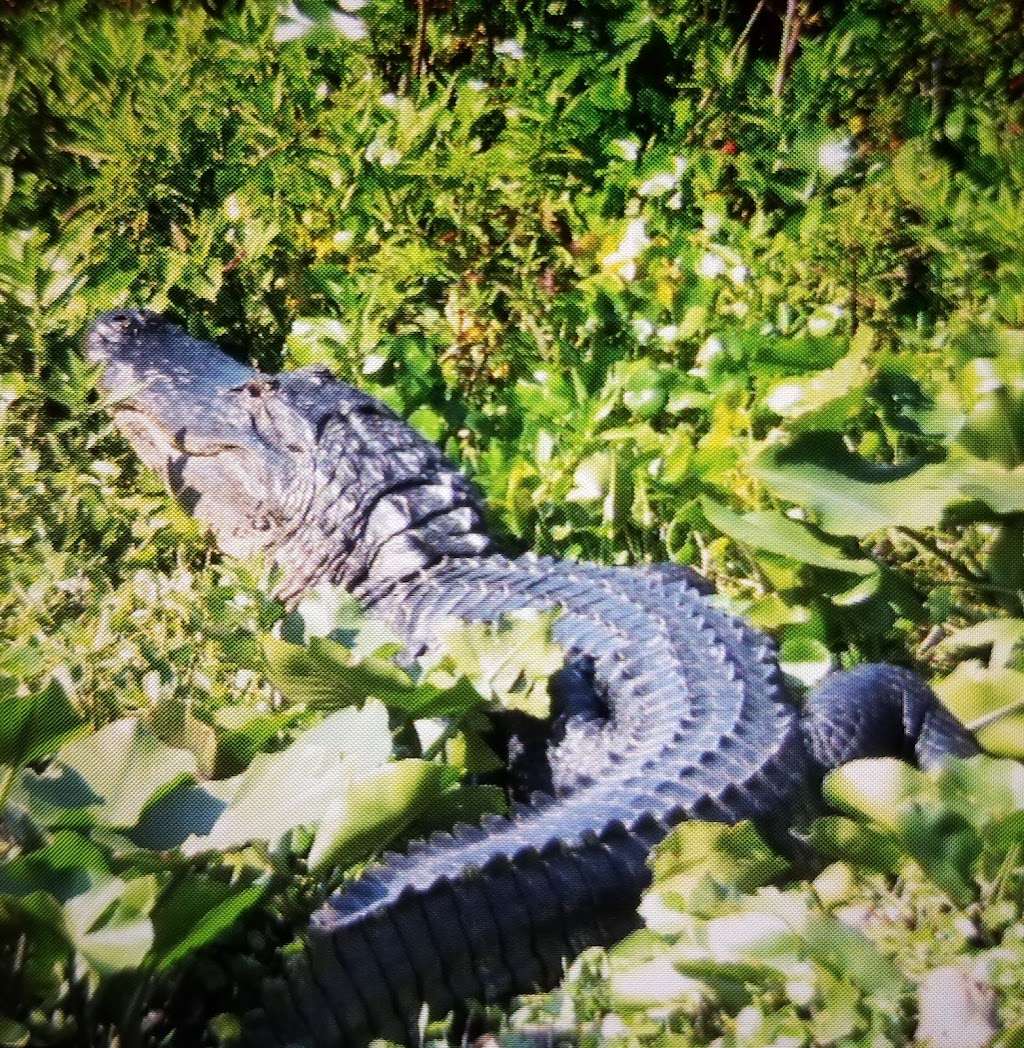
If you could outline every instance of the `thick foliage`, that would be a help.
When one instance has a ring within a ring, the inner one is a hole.
[[[431,812],[439,820],[496,806],[494,791],[457,785],[494,765],[479,730],[485,698],[543,712],[541,676],[555,664],[543,623],[511,624],[500,637],[453,636],[446,662],[416,680],[390,662],[394,649],[321,594],[290,618],[269,597],[264,565],[219,564],[208,541],[136,464],[110,426],[77,342],[95,313],[126,301],[154,305],[265,367],[323,362],[383,397],[461,461],[485,489],[508,547],[613,562],[674,559],[712,575],[737,608],[780,637],[786,671],[806,684],[835,664],[881,658],[929,663],[943,697],[996,753],[1020,756],[1024,621],[1024,49],[1018,3],[656,3],[646,0],[498,3],[372,0],[359,11],[236,0],[208,4],[51,1],[7,5],[0,54],[0,788],[26,820],[2,870],[3,967],[20,989],[3,1036],[13,1043],[73,1043],[199,1035],[225,982],[245,983],[324,890],[305,870],[351,866]],[[759,988],[688,1011],[686,1033],[760,1045],[785,1036],[849,1043],[900,1042],[914,1027],[906,990],[930,958],[864,986],[806,975],[801,998],[740,957],[734,981]],[[387,723],[365,728],[369,782],[390,781],[397,804],[374,825],[334,818],[349,779],[332,766],[310,829],[279,813],[269,847],[253,850],[245,803],[289,778],[288,750],[369,694],[384,702]],[[930,928],[975,921],[944,955],[1020,942],[1019,835],[1012,824],[981,844],[921,873],[944,899]],[[896,858],[880,869],[861,851],[839,855],[872,905],[933,906]],[[826,891],[792,888],[806,935],[819,935],[845,867],[834,866]],[[898,918],[861,929],[888,957],[911,947]],[[183,788],[204,794],[208,824],[184,823],[173,802]],[[886,854],[921,859],[920,841],[890,828]],[[226,944],[184,968],[180,960],[233,925]],[[139,768],[137,791],[118,790],[115,761]],[[665,1007],[630,1024],[639,1034],[668,1019]],[[762,912],[759,895],[728,903],[736,913]],[[225,1012],[208,1029],[225,1041],[235,1028]],[[131,840],[145,820],[171,837]],[[43,796],[37,787],[52,772],[66,792]],[[586,1007],[610,1008],[601,980]],[[68,792],[72,772],[89,791]]]

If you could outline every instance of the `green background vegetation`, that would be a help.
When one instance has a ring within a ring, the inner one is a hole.
[[[1020,757],[1024,748],[1024,49],[1020,3],[569,0],[509,2],[373,0],[333,30],[313,3],[280,15],[273,2],[43,2],[4,4],[0,60],[0,789],[10,813],[0,847],[1,1045],[230,1043],[261,972],[276,965],[323,894],[389,840],[501,806],[500,791],[474,781],[495,763],[480,733],[487,707],[515,705],[543,714],[543,673],[557,663],[542,619],[452,635],[446,656],[413,679],[391,663],[394,647],[341,598],[319,593],[288,617],[272,599],[266,565],[222,562],[201,530],[167,499],[112,428],[79,344],[95,314],[122,303],[150,304],[265,368],[323,363],[389,402],[477,478],[508,547],[623,564],[666,559],[693,565],[717,581],[723,600],[778,637],[795,690],[836,666],[883,658],[917,667],[997,757]],[[577,967],[562,990],[526,1003],[504,1026],[511,1040],[538,1026],[580,1039],[763,1046],[906,1044],[927,1026],[927,974],[955,963],[993,997],[1005,1046],[1022,1044],[1024,780],[1016,763],[992,759],[926,778],[892,762],[848,767],[826,784],[835,814],[810,829],[825,869],[804,881],[743,828],[688,825],[661,850],[642,935]],[[315,797],[299,768],[322,768]],[[310,824],[293,824],[299,797]]]

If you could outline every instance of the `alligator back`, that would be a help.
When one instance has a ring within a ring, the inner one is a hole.
[[[435,1018],[466,1000],[492,1001],[555,984],[568,960],[590,945],[608,945],[636,926],[636,908],[650,875],[646,860],[650,848],[678,821],[692,817],[728,821],[769,818],[787,807],[808,773],[796,710],[785,695],[770,641],[710,604],[693,587],[656,575],[528,557],[512,560],[494,555],[475,562],[450,560],[376,596],[376,608],[415,645],[428,641],[445,616],[486,622],[520,608],[560,608],[553,634],[572,657],[592,659],[596,685],[606,696],[610,717],[604,722],[571,720],[551,757],[557,797],[538,795],[507,818],[499,817],[412,845],[334,896],[311,920],[308,956],[291,960],[288,975],[269,987],[274,1006],[251,1017],[250,1030],[273,1030],[278,1044],[356,1044],[379,1034],[401,1041],[413,1040],[423,1004]]]

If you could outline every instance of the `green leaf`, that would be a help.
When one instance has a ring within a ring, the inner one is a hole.
[[[852,761],[830,772],[825,778],[822,789],[825,800],[831,807],[864,815],[886,830],[894,831],[898,828],[902,809],[906,801],[920,793],[928,782],[922,772],[895,758],[870,758]]]
[[[873,375],[866,359],[873,338],[862,335],[871,329],[862,328],[851,351],[832,367],[806,375],[786,378],[769,389],[764,398],[766,404],[772,411],[786,419],[798,420],[805,426],[812,424],[820,428],[839,427],[860,408]]]
[[[819,681],[834,668],[835,658],[827,646],[821,641],[811,636],[799,634],[785,637],[779,649],[779,665],[785,673],[799,681],[805,686],[810,687]]]
[[[550,704],[547,688],[549,677],[564,665],[564,650],[551,639],[552,625],[560,612],[524,609],[502,616],[497,624],[452,620],[438,631],[442,643],[430,657],[428,680],[439,685],[457,683],[459,677],[465,677],[481,695],[507,709],[517,709],[540,718],[549,716]]]
[[[1024,511],[1024,468],[1010,469],[990,461],[974,458],[954,447],[944,462],[925,465],[882,466],[873,464],[849,451],[838,433],[806,434],[785,448],[770,448],[756,457],[750,471],[777,495],[809,509],[822,529],[837,535],[864,536],[892,526],[935,527],[942,523],[947,508],[956,503],[974,500],[986,503],[995,513],[1006,514]]]
[[[237,774],[246,768],[256,754],[282,731],[291,725],[303,712],[301,706],[270,714],[256,707],[244,706],[233,706],[218,708],[214,713],[214,721],[224,732],[217,738],[216,773],[219,778]]]
[[[333,712],[315,727],[301,733],[289,747],[275,754],[257,754],[246,771],[228,782],[232,786],[220,795],[229,802],[206,834],[193,836],[184,842],[182,850],[187,856],[214,849],[233,850],[258,839],[274,844],[298,826],[315,826],[343,795],[350,784],[378,770],[391,755],[392,742],[386,707],[372,700],[359,709],[352,707]]]
[[[64,906],[65,923],[72,942],[93,968],[101,975],[109,975],[125,969],[136,968],[143,962],[153,943],[154,933],[149,914],[159,892],[156,876],[147,875],[126,881],[114,876],[104,880],[86,892],[71,899]]]
[[[816,819],[810,828],[809,836],[812,847],[823,856],[830,859],[847,861],[857,867],[889,873],[897,872],[900,861],[900,850],[892,837],[853,819],[836,815],[831,815]]]
[[[25,894],[42,889],[63,902],[89,889],[98,877],[111,872],[106,854],[88,839],[73,831],[58,831],[46,846],[16,857],[0,868],[0,890],[14,894]]]
[[[990,669],[1009,668],[1022,668],[1012,666],[1019,648],[1024,644],[1024,619],[1011,618],[989,619],[959,630],[945,638],[938,647],[940,653],[959,653],[975,649],[987,648],[991,651],[989,662]]]
[[[947,462],[933,465],[896,467],[874,465],[850,452],[837,434],[819,433],[798,440],[786,448],[772,448],[759,455],[751,466],[751,472],[779,497],[807,508],[825,531],[838,535],[864,536],[892,526],[931,527],[940,524],[945,506],[958,496],[956,469]]]
[[[953,714],[974,733],[980,745],[993,754],[1024,759],[1024,671],[1004,667],[988,669],[973,662],[960,663],[952,673],[934,685],[935,692]],[[993,637],[993,643],[1005,646],[1010,638],[1018,640],[1013,629],[995,635],[991,629],[975,633],[972,638]]]
[[[39,693],[26,697],[19,697],[13,693],[13,687],[0,689],[0,764],[17,768],[52,753],[70,736],[82,728],[82,722],[61,684],[55,677]]]
[[[839,550],[816,537],[806,526],[775,511],[760,511],[738,514],[705,496],[701,496],[701,505],[708,520],[715,528],[739,542],[821,568],[866,576],[877,575],[877,566],[869,559],[845,557]]]
[[[57,753],[48,772],[42,776],[26,768],[12,792],[12,801],[23,806],[36,821],[48,826],[80,827],[95,823],[114,828],[133,827],[146,807],[183,780],[196,777],[196,759],[191,752],[166,746],[144,723],[135,718],[125,718],[106,725],[91,735],[65,743]]]
[[[323,814],[308,859],[311,870],[320,873],[334,864],[343,867],[379,851],[434,803],[453,782],[453,772],[441,765],[415,759],[407,759],[380,767],[347,782]]]
[[[372,696],[387,704],[401,705],[415,689],[411,678],[391,660],[371,655],[358,662],[353,661],[349,649],[325,637],[311,637],[308,646],[297,645],[265,634],[261,639],[271,681],[290,702],[317,709],[327,709],[347,706],[361,702]]]
[[[159,970],[166,970],[200,948],[211,942],[237,921],[240,916],[263,898],[270,881],[263,879],[244,888],[198,874],[190,874],[162,896],[153,913],[154,937],[151,956]]]
[[[671,930],[675,922],[674,913],[710,912],[733,890],[746,891],[770,882],[788,869],[788,863],[769,848],[752,824],[746,821],[732,826],[688,820],[676,827],[655,851],[650,861],[654,872],[654,885],[644,896],[640,912],[654,930]]]

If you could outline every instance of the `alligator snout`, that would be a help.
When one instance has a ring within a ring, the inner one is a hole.
[[[95,322],[88,336],[88,346],[91,357],[102,356],[102,344],[119,342],[125,338],[152,332],[164,324],[163,317],[153,312],[141,309],[120,309],[103,314]]]

